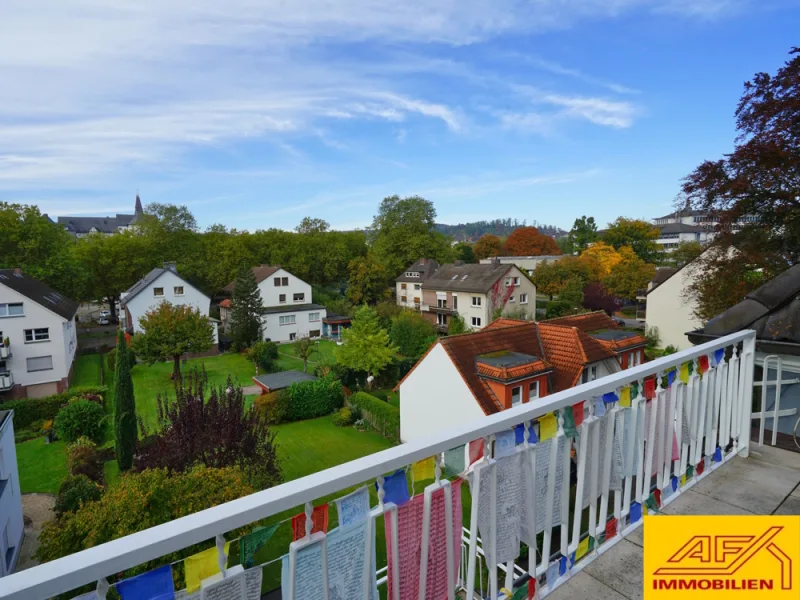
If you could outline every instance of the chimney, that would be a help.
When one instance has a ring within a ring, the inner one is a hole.
[[[177,271],[176,262],[164,262],[162,267],[173,272],[177,275]]]

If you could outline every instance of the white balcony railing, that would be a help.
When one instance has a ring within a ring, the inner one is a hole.
[[[14,384],[13,381],[13,377],[12,372],[4,371],[0,373],[0,391],[6,391],[12,389]]]
[[[541,531],[531,543],[527,570],[512,560],[492,567],[489,557],[499,557],[498,541],[506,541],[502,503],[509,501],[507,490],[496,483],[511,463],[502,458],[483,457],[471,468],[471,512],[462,519],[468,526],[461,549],[443,542],[452,561],[444,562],[442,552],[428,556],[428,542],[420,546],[421,559],[413,571],[431,559],[459,568],[448,568],[449,596],[452,600],[456,588],[465,589],[469,598],[476,584],[496,598],[499,586],[512,587],[520,576],[536,577],[542,597],[641,525],[647,504],[666,504],[735,455],[748,455],[755,344],[753,331],[744,331],[597,380],[479,420],[465,427],[449,428],[443,422],[441,434],[407,443],[277,486],[63,558],[0,580],[0,597],[24,600],[43,598],[70,591],[290,509],[306,504],[306,511],[318,499],[366,482],[381,481],[384,475],[432,456],[437,457],[437,482],[447,488],[446,479],[439,480],[439,459],[446,451],[483,438],[485,447],[499,452],[506,432],[518,425],[539,422],[539,436],[549,440],[536,442],[526,432],[524,441],[510,450],[510,457],[522,467],[504,481],[518,481],[522,498],[511,531]],[[394,560],[390,571],[382,564],[372,566],[382,584],[389,578],[393,589],[407,575]],[[577,438],[565,430],[567,407],[575,414],[581,404],[585,407],[583,421],[577,425]],[[557,431],[551,439],[545,431],[554,411],[559,411]],[[558,471],[567,486],[574,467],[574,493],[562,486],[559,494]],[[372,513],[396,514],[394,505],[381,503]],[[307,542],[318,542],[325,536],[315,533]],[[398,557],[396,545],[389,544],[388,552]],[[423,540],[428,540],[428,530],[422,522]],[[483,565],[489,580],[479,577]],[[568,449],[576,450],[574,464]],[[587,550],[587,536],[595,542]],[[422,582],[419,598],[426,597]]]

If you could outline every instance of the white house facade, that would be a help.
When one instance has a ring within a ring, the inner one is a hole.
[[[14,571],[19,557],[24,535],[24,528],[20,486],[16,456],[13,422],[13,411],[0,411],[0,535],[0,550],[3,560],[0,560],[0,577],[6,576]]]
[[[78,304],[43,283],[23,273],[18,269],[0,270],[0,394],[18,398],[47,396],[65,391],[69,385],[74,360],[77,350],[77,335],[75,319]]]
[[[120,313],[123,328],[133,333],[139,333],[143,331],[139,323],[140,318],[163,302],[168,302],[173,305],[189,306],[198,310],[202,316],[208,317],[211,299],[180,276],[174,263],[164,263],[164,267],[153,269],[132,287],[121,295],[120,303],[124,309]],[[218,344],[218,322],[210,318],[213,328],[214,344]]]
[[[702,269],[702,255],[675,272],[665,280],[649,291],[646,295],[646,317],[645,322],[647,328],[657,327],[660,339],[660,345],[664,348],[671,345],[680,350],[688,349],[693,345],[689,340],[686,333],[703,327],[703,322],[695,317],[694,313],[697,308],[697,303],[689,292],[689,287],[697,276],[698,269]]]

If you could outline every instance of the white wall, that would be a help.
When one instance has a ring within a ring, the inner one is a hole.
[[[302,280],[282,268],[258,284],[264,307],[301,305],[312,303],[312,293],[311,286]],[[288,286],[282,286],[276,287],[274,282],[275,278],[284,278],[288,278]],[[295,293],[304,293],[303,300],[294,301],[293,297]],[[281,303],[279,297],[282,293],[286,295],[286,301]]]
[[[21,496],[14,438],[14,432],[12,419],[13,415],[9,415],[0,431],[0,479],[7,479],[6,486],[0,497],[0,554],[3,558],[0,562],[0,577],[7,575],[12,571],[16,563],[22,543],[23,529],[23,515],[21,501]],[[14,554],[11,564],[11,571],[7,570],[5,557],[8,548],[5,540],[7,530],[7,537],[14,549]]]
[[[209,316],[210,298],[184,280],[180,276],[169,270],[165,270],[162,274],[136,295],[125,303],[131,315],[132,326],[135,333],[141,333],[142,329],[139,324],[139,319],[163,301],[167,301],[174,305],[189,305],[198,309],[202,315]],[[163,288],[165,296],[159,297],[154,296],[154,288]],[[176,295],[173,289],[178,286],[183,286],[184,295]]]
[[[68,376],[74,357],[77,346],[76,332],[74,324],[25,296],[0,283],[0,303],[23,303],[24,316],[14,317],[0,317],[0,331],[3,337],[10,338],[11,357],[5,361],[13,376],[14,384],[26,386],[56,382]],[[53,370],[27,372],[27,357],[52,356]],[[48,328],[50,339],[46,341],[25,343],[24,329]],[[37,395],[35,390],[29,390],[29,395]]]
[[[530,319],[535,319],[536,311],[536,288],[532,281],[523,274],[518,267],[514,266],[500,282],[501,292],[505,292],[505,284],[507,279],[515,277],[519,278],[519,285],[516,285],[513,291],[514,302],[508,301],[502,311],[502,315],[507,315],[513,312],[517,312],[523,308]],[[519,298],[520,294],[527,294],[527,304],[519,304]]]
[[[396,282],[396,301],[397,305],[408,308],[417,308],[414,299],[415,297],[419,297],[421,306],[422,302],[422,281],[414,283],[412,282]],[[403,295],[407,298],[406,303],[402,302]],[[406,290],[402,289],[402,284],[406,284]],[[415,289],[415,286],[420,286],[420,289]]]
[[[438,342],[433,348],[407,377],[400,386],[401,441],[408,442],[435,433],[446,427],[451,427],[476,421],[484,417],[484,413],[442,346]]]
[[[700,267],[693,265],[688,265],[648,293],[646,301],[646,327],[658,327],[661,348],[672,345],[679,350],[687,349],[693,346],[685,333],[703,327],[703,323],[692,315],[697,305],[688,292],[688,286]]]
[[[458,292],[458,312],[463,318],[467,327],[477,331],[485,327],[489,324],[489,299],[487,295],[483,293],[473,292]],[[472,326],[472,316],[481,318],[481,326]],[[477,307],[472,305],[472,297],[479,297],[481,300],[481,305]]]
[[[326,316],[326,309],[322,308],[310,310],[300,310],[294,311],[288,306],[285,312],[270,314],[265,315],[262,321],[264,337],[270,339],[275,342],[290,342],[293,333],[296,338],[304,337],[308,337],[311,331],[322,330],[322,321]],[[280,316],[295,315],[295,324],[285,325],[280,325]],[[319,313],[319,320],[315,321],[310,320],[311,313]]]

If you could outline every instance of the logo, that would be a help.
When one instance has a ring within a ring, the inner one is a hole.
[[[800,517],[724,516],[661,516],[645,517],[645,564],[644,591],[646,600],[655,600],[680,591],[682,598],[725,599],[731,600],[731,595],[764,598],[800,598],[800,580],[797,575],[800,564]]]

